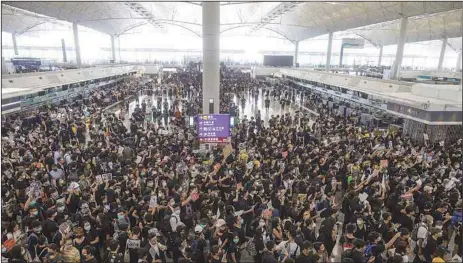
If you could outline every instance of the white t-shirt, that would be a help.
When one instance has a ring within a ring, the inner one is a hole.
[[[429,138],[427,134],[425,133],[423,133],[423,137],[425,141],[429,140]]]
[[[422,247],[424,248],[426,245],[427,241],[428,231],[426,227],[422,225],[420,225],[417,232],[417,239],[420,240],[418,239],[423,239]]]

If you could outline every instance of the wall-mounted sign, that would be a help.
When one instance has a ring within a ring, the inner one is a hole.
[[[228,142],[228,138],[230,137],[230,115],[226,114],[208,114],[206,115],[197,115],[197,121],[198,135],[201,143],[221,143]]]
[[[342,46],[344,46],[344,48],[350,48],[359,49],[363,49],[364,47],[365,40],[361,38],[343,38],[342,41]]]

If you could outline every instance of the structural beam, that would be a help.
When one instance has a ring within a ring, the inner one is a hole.
[[[282,15],[288,12],[289,12],[295,8],[296,8],[299,3],[300,2],[282,2],[275,7],[271,10],[261,17],[260,22],[251,29],[250,33],[252,33],[264,27],[279,17],[284,16]]]
[[[73,23],[73,28],[74,40],[75,48],[76,62],[78,67],[81,67],[82,65],[81,59],[80,46],[79,38],[78,33],[78,27],[77,23]]]
[[[330,67],[331,58],[332,42],[333,38],[333,34],[331,31],[329,34],[328,45],[326,57],[326,60],[325,71],[329,71]]]
[[[462,58],[462,50],[460,50],[459,54],[458,54],[456,66],[455,71],[458,72],[461,70]]]
[[[297,67],[298,61],[299,45],[299,41],[296,41],[295,43],[295,47],[294,62],[294,67]]]
[[[202,2],[202,9],[203,45],[203,92],[202,96],[203,100],[203,114],[210,114],[219,113],[219,107],[220,99],[219,95],[220,83],[220,11],[220,2]],[[213,107],[209,108],[213,102]]]
[[[391,79],[395,80],[398,79],[399,73],[401,66],[402,62],[405,43],[406,38],[406,34],[408,22],[408,18],[404,17],[401,19],[400,28],[400,34],[398,43],[397,48],[395,61],[393,65],[391,75]]]
[[[62,49],[63,58],[63,62],[67,62],[67,57],[65,43],[64,39],[61,39]]]
[[[111,35],[111,45],[112,63],[116,63],[116,57],[115,44],[115,40],[113,35]]]
[[[442,42],[442,44],[439,60],[438,65],[438,69],[439,71],[442,70],[443,61],[444,61],[445,54],[447,43],[447,38],[444,38]]]
[[[381,45],[380,48],[378,62],[378,67],[381,67],[382,58],[383,54],[383,45]]]
[[[17,44],[16,35],[15,33],[12,34],[12,38],[14,53],[16,56],[19,55],[18,50]]]

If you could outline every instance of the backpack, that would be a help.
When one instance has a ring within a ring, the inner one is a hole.
[[[364,251],[364,258],[368,260],[369,258],[373,256],[372,251],[375,246],[376,248],[376,245],[374,244],[371,244],[367,245],[367,246]]]
[[[300,247],[303,245],[305,239],[303,233],[298,233],[294,239],[295,239],[296,244]]]
[[[30,241],[31,243],[31,239],[32,235],[33,237],[34,235],[37,240],[37,243],[39,238],[38,237],[35,233],[31,233],[28,237],[26,241],[27,247],[26,247],[28,251],[31,246]],[[35,252],[35,258],[32,259],[32,262],[41,262],[39,258],[39,256],[37,252],[37,248],[38,242],[37,245],[33,246],[33,248]]]
[[[120,253],[113,253],[111,251],[106,261],[104,262],[107,263],[124,263],[124,259],[122,254]]]
[[[164,216],[163,221],[163,226],[164,230],[168,233],[173,232],[173,230],[170,223],[170,219],[173,217],[176,219],[176,220],[178,224],[178,220],[177,217],[173,216],[173,215],[173,214],[169,215]]]
[[[346,258],[352,258],[352,251],[354,250],[350,249],[346,249],[348,250],[343,251],[341,255],[341,260],[344,260]]]
[[[252,238],[247,242],[246,246],[246,250],[249,254],[249,255],[254,257],[255,255],[256,257],[257,253],[256,247],[254,242],[254,238]]]

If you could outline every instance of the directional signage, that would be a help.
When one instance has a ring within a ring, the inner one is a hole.
[[[228,142],[228,138],[230,137],[230,115],[226,114],[208,114],[204,115],[197,115],[197,122],[198,132],[199,138],[201,143],[223,143]]]

